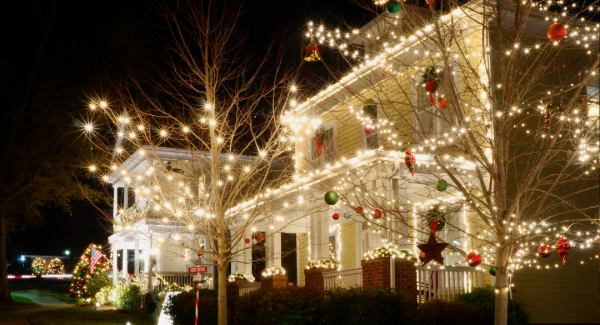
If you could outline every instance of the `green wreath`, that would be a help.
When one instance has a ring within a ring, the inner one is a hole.
[[[436,221],[438,222],[437,231],[439,231],[443,230],[445,226],[445,222],[447,221],[447,216],[445,213],[445,207],[444,207],[439,204],[434,204],[432,208],[428,210],[426,215],[428,222],[428,224],[432,222],[432,221]]]
[[[422,83],[426,84],[430,81],[433,81],[433,86],[431,92],[435,92],[438,88],[443,78],[443,74],[441,71],[440,73],[436,72],[436,68],[432,66],[432,67],[427,68],[422,76]]]

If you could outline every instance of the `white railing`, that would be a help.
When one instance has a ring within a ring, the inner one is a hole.
[[[239,295],[240,296],[242,296],[256,290],[260,289],[261,285],[261,283],[259,280],[258,282],[246,283],[238,285]]]
[[[460,266],[451,267],[429,266],[425,268],[417,267],[417,286],[418,302],[426,302],[433,299],[451,300],[458,294],[470,292],[472,288],[481,287],[485,285],[483,272],[472,267]]]
[[[362,287],[362,268],[356,268],[347,270],[327,272],[323,273],[324,283],[324,289],[342,288],[346,289],[356,287]]]
[[[175,283],[178,285],[183,286],[187,285],[192,287],[194,284],[194,278],[195,274],[191,274],[182,272],[181,273],[171,272],[155,272],[156,278],[154,281],[154,287],[161,289],[168,283]],[[211,282],[210,280],[201,285],[201,288],[205,288],[212,289]],[[210,274],[205,273],[201,275],[203,280],[210,276]]]

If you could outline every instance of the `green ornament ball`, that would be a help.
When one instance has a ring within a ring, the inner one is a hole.
[[[390,14],[395,14],[399,12],[401,8],[401,6],[400,1],[394,0],[390,0],[384,5],[386,12],[388,12]]]
[[[435,188],[439,191],[445,191],[448,187],[448,183],[442,179],[439,179],[435,184]]]
[[[339,198],[338,194],[334,191],[332,190],[325,193],[324,198],[325,202],[329,205],[334,205],[338,202]]]
[[[490,275],[495,276],[496,276],[496,268],[494,267],[489,267],[489,270],[488,270],[490,274]]]

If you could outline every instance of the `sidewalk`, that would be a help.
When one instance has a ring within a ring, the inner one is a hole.
[[[0,312],[0,324],[5,325],[28,325],[32,324],[28,320],[30,315],[40,312],[57,309],[73,307],[72,306],[52,297],[36,295],[23,291],[15,291],[11,294],[31,299],[35,303],[40,305],[40,307],[28,309]]]

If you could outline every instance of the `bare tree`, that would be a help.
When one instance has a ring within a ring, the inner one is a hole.
[[[263,58],[244,50],[244,44],[232,38],[241,18],[239,7],[226,1],[185,2],[179,3],[159,2],[156,7],[167,23],[171,35],[168,48],[167,68],[160,71],[160,78],[144,84],[134,81],[137,97],[124,92],[122,102],[114,103],[93,99],[84,128],[98,148],[112,154],[112,161],[93,163],[91,169],[107,178],[109,174],[119,173],[127,183],[137,184],[134,190],[144,204],[120,213],[114,221],[116,232],[127,230],[153,237],[162,251],[190,258],[198,253],[218,270],[218,302],[219,324],[227,324],[226,282],[228,265],[237,257],[251,248],[240,244],[249,239],[247,235],[258,223],[271,229],[271,236],[293,221],[269,214],[270,209],[283,203],[276,200],[276,193],[287,190],[283,185],[291,176],[288,160],[292,142],[285,140],[289,131],[279,123],[280,110],[291,102],[288,75],[281,67],[283,49],[271,45]],[[162,238],[137,223],[143,219],[162,224],[167,235]],[[146,172],[140,175],[122,163],[129,159],[146,165]],[[172,159],[165,159],[161,152],[173,151]],[[114,130],[107,136],[99,136],[99,130]]]
[[[530,2],[476,1],[463,5],[455,1],[430,2],[430,9],[403,4],[403,11],[381,14],[381,7],[358,1],[359,5],[376,13],[376,18],[360,30],[332,28],[310,23],[305,34],[312,37],[323,53],[329,46],[354,68],[347,75],[324,63],[340,81],[286,113],[289,120],[311,114],[317,118],[337,121],[338,145],[354,131],[338,131],[360,129],[365,143],[338,153],[338,160],[331,163],[329,182],[321,183],[322,190],[335,189],[346,207],[339,210],[347,217],[365,223],[390,243],[419,252],[415,245],[426,242],[430,233],[436,234],[438,240],[449,244],[446,256],[473,254],[464,262],[473,264],[473,257],[481,256],[484,266],[495,266],[496,309],[495,324],[506,324],[510,277],[523,266],[531,266],[541,245],[553,246],[562,235],[572,243],[589,247],[597,235],[598,187],[598,64],[597,39],[598,24],[587,24],[580,14],[589,7],[566,11],[560,4],[550,8]],[[561,40],[561,25],[546,37],[547,29],[554,21],[568,27],[568,38]],[[371,159],[358,170],[352,158]],[[310,173],[310,163],[305,163],[298,173]],[[570,15],[554,16],[553,9],[559,9]],[[395,1],[382,1],[384,6],[393,5]]]

